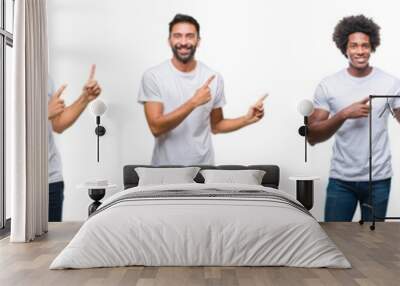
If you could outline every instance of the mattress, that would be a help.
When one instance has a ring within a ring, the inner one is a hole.
[[[101,206],[83,225],[75,236],[50,265],[50,269],[113,267],[137,265],[152,266],[276,266],[311,267],[350,268],[350,263],[327,235],[312,215],[294,198],[283,191],[261,186],[230,184],[192,184],[163,185],[134,187],[118,193],[105,200]]]

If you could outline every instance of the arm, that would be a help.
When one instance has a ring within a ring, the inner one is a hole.
[[[325,110],[321,109],[316,109],[313,113],[309,118],[308,137],[308,142],[312,145],[328,140],[332,136],[333,136],[345,121],[345,119],[342,112],[337,113],[337,114],[330,118],[329,117],[329,112]]]
[[[222,108],[217,108],[212,110],[210,116],[211,129],[213,134],[224,133],[235,131],[246,126],[257,122],[263,118],[264,114],[263,101],[266,98],[264,97],[257,101],[255,105],[251,106],[247,114],[243,116],[237,118],[231,119],[224,119],[223,112]]]
[[[312,145],[325,141],[332,137],[347,119],[367,117],[369,113],[369,107],[367,104],[370,98],[366,98],[361,101],[355,103],[343,109],[337,113],[333,116],[329,118],[330,113],[328,111],[321,109],[316,109],[313,113],[309,118],[308,139],[309,143]]]
[[[150,129],[153,135],[157,137],[170,131],[175,128],[197,107],[206,103],[211,99],[211,95],[209,85],[215,76],[211,76],[205,83],[204,85],[197,90],[193,97],[176,109],[168,114],[164,114],[164,107],[162,103],[158,102],[151,101],[145,102],[144,107],[146,119],[148,123]]]
[[[190,100],[185,103],[175,110],[165,115],[164,114],[164,108],[162,103],[158,102],[146,102],[144,105],[145,115],[150,129],[153,135],[157,137],[161,135],[170,131],[176,127],[195,109],[195,106]]]
[[[87,82],[84,86],[81,96],[71,105],[63,109],[57,116],[50,118],[54,132],[61,133],[68,128],[78,119],[81,114],[85,109],[90,102],[96,98],[101,93],[101,89],[97,82],[94,78],[95,72],[95,65],[92,65],[90,74],[89,78]],[[55,100],[60,100],[61,92],[65,89],[65,85],[55,93],[52,97],[50,101]]]
[[[222,108],[216,108],[211,111],[210,117],[211,125],[211,129],[213,134],[232,132],[241,128],[248,125],[248,124],[245,119],[245,116],[240,117],[233,119],[225,119],[223,115],[223,111]]]
[[[53,130],[58,133],[61,133],[67,129],[76,121],[87,106],[89,102],[85,96],[81,95],[73,104],[65,108],[63,112],[59,115],[55,117],[51,120],[52,124]]]

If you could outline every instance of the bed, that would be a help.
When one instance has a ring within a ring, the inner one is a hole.
[[[141,165],[129,165],[124,167],[124,190],[106,199],[96,212],[87,220],[73,239],[51,264],[50,269],[113,267],[134,265],[155,266],[276,266],[350,268],[350,263],[323,230],[315,219],[294,197],[279,189],[279,167],[272,165],[262,165],[242,166],[238,165],[220,166],[198,166],[203,170],[211,169],[228,170],[264,170],[261,185],[206,183],[200,172],[195,178],[195,183],[140,186],[136,167],[152,167]]]

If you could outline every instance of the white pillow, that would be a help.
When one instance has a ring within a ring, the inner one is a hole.
[[[200,172],[204,178],[206,183],[229,183],[240,184],[257,185],[261,185],[264,176],[266,172],[261,170],[225,170],[207,169]]]
[[[153,185],[178,184],[191,183],[195,183],[193,179],[195,178],[200,169],[199,167],[191,167],[169,168],[156,168],[137,167],[135,170],[139,177],[138,186]]]

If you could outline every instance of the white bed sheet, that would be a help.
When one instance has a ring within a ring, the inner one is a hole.
[[[260,199],[230,198],[180,198],[164,199],[147,199],[121,202],[106,209],[87,220],[73,239],[51,264],[50,269],[106,267],[135,265],[156,266],[280,266],[350,268],[350,263],[323,230],[314,218],[289,205]],[[181,184],[175,185],[137,187],[120,192],[104,201],[103,206],[116,199],[131,192],[137,192],[171,190],[195,190],[214,189],[231,191],[236,190],[257,190],[272,191],[295,201],[293,197],[282,191],[255,185],[207,184]]]

